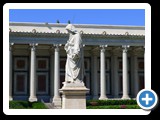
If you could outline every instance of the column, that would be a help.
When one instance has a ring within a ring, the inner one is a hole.
[[[146,82],[145,77],[145,66],[146,68],[145,60],[146,62],[145,57],[146,59],[145,54],[145,46],[143,47],[144,51],[144,88],[146,88],[145,80]]]
[[[59,60],[59,45],[55,45],[55,49],[54,53],[55,51],[54,56],[54,93],[53,102],[55,106],[60,107],[61,105],[61,100],[59,92],[60,86],[60,75]]]
[[[9,100],[12,101],[13,100],[12,93],[12,55],[13,47],[14,43],[10,43],[10,44],[9,48],[10,46],[9,53]]]
[[[93,78],[93,99],[98,99],[98,81],[97,76],[98,78],[97,69],[97,63],[98,63],[97,59],[98,51],[94,50],[93,52],[92,50],[93,56],[93,66],[92,64],[93,68],[93,76],[92,74]]]
[[[100,98],[98,99],[103,100],[107,99],[106,92],[106,84],[105,69],[105,47],[108,47],[103,45],[101,46],[99,47],[101,47],[100,54]]]
[[[139,51],[134,50],[132,51],[131,62],[131,71],[132,85],[131,84],[132,89],[132,93],[136,99],[137,94],[139,90],[138,74],[138,67],[137,62],[138,64],[137,57],[138,54],[136,53]]]
[[[36,46],[39,44],[33,44],[35,43],[31,44],[30,43],[31,49],[31,58],[30,62],[31,60],[30,67],[30,94],[29,101],[32,102],[37,101],[36,92],[36,63],[35,65],[36,61],[36,51],[35,53],[36,49]]]
[[[117,50],[113,50],[112,52],[111,61],[112,63],[111,64],[112,68],[111,66],[112,70],[112,91],[114,98],[118,98],[118,94],[119,96],[118,91],[119,86],[118,73],[118,62],[117,64],[118,56],[118,51]]]
[[[126,46],[122,46],[123,50],[123,54],[122,52],[123,58],[123,94],[122,99],[129,99],[128,92],[128,68],[127,55],[127,51],[129,47],[130,46],[124,45]]]
[[[53,102],[54,92],[54,46],[52,46],[51,48],[50,55],[51,53],[50,58],[50,62],[51,60],[50,64],[51,62],[50,67],[51,71],[50,72],[50,83],[51,81],[50,87],[51,95],[51,99]]]

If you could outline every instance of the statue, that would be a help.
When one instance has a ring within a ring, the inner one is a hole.
[[[65,82],[70,83],[72,83],[83,82],[84,74],[84,65],[83,50],[83,46],[81,37],[80,33],[76,30],[75,31],[75,27],[71,24],[69,24],[66,26],[66,30],[67,30],[69,34],[69,38],[66,44],[65,45],[64,49],[66,50],[67,56],[66,64],[65,69]]]

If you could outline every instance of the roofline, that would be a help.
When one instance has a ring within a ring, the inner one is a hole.
[[[93,24],[74,24],[75,27],[80,28],[92,28],[107,29],[131,29],[135,30],[133,29],[138,30],[136,29],[141,30],[145,30],[145,26],[139,26],[123,25],[107,25],[95,24],[97,25]],[[31,22],[9,22],[9,26],[35,26],[44,27],[48,26],[53,27],[66,27],[67,24],[65,23],[51,23],[43,22],[45,23]]]

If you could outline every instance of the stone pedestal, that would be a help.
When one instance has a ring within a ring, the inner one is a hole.
[[[68,83],[64,82],[63,84],[64,84],[62,88],[63,89],[60,89],[61,94],[62,92],[62,109],[86,109],[86,93],[90,90],[85,87],[83,82],[73,83]]]

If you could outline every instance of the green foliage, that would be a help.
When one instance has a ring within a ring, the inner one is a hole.
[[[101,106],[110,105],[137,105],[137,104],[136,100],[130,99],[132,100],[87,100],[86,104],[87,106],[91,106],[92,104],[92,102],[97,102],[97,106]]]
[[[69,19],[68,22],[69,25],[71,23]]]
[[[87,106],[87,109],[139,109],[141,108],[137,105],[126,105],[126,107],[124,108],[121,107],[121,105],[107,105],[105,106]]]
[[[35,109],[46,109],[45,105],[39,102],[35,102],[33,103],[32,104],[32,108]]]
[[[12,109],[46,109],[45,105],[44,104],[40,102],[36,102],[22,101],[9,101],[9,108]]]
[[[56,23],[60,23],[59,19],[58,21],[57,19]]]

